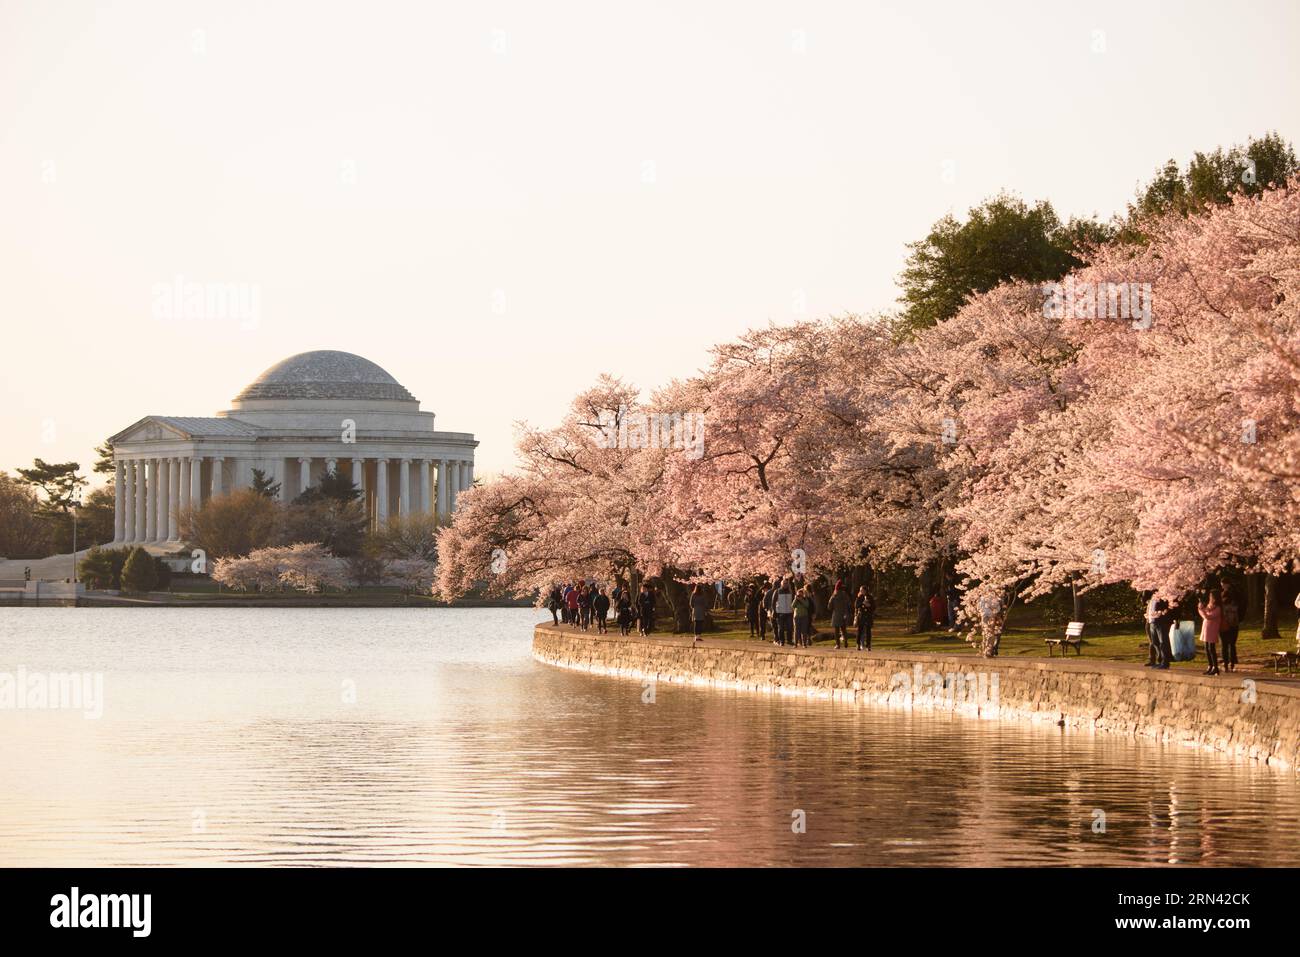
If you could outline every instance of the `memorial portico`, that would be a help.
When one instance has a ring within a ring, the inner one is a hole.
[[[291,500],[335,470],[349,477],[360,490],[373,527],[398,517],[421,513],[447,518],[454,511],[458,494],[473,482],[474,435],[468,433],[436,431],[434,413],[421,410],[418,401],[379,365],[345,352],[317,351],[296,355],[273,365],[236,396],[230,409],[211,417],[147,416],[111,438],[115,470],[115,543],[181,548],[179,513],[236,489],[252,486],[254,469],[280,485],[279,498]]]

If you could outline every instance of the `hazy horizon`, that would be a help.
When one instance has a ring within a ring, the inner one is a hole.
[[[947,212],[958,214],[1001,190],[1052,202],[1061,217],[1116,214],[1164,162],[1275,131],[1294,144],[1300,133],[1300,69],[1289,46],[1300,32],[1300,5],[1284,0],[1250,5],[1248,14],[1207,3],[1096,3],[1085,9],[1046,9],[1037,4],[800,3],[631,5],[494,3],[489,9],[436,11],[413,5],[108,4],[94,10],[0,1],[0,273],[5,291],[6,400],[0,416],[0,469],[75,459],[89,475],[95,445],[148,414],[213,416],[267,366],[313,348],[352,351],[383,366],[436,414],[438,429],[476,433],[479,477],[513,464],[512,422],[555,423],[573,396],[605,371],[649,389],[703,366],[709,346],[769,321],[893,309],[906,248]],[[157,318],[157,287],[176,278],[256,289],[257,320]]]

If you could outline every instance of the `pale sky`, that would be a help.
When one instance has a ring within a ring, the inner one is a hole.
[[[1162,162],[1273,130],[1300,139],[1300,2],[928,3],[915,2],[450,3],[0,2],[0,333],[5,389],[0,411],[0,470],[44,460],[93,462],[92,447],[146,414],[213,415],[266,366],[311,348],[353,351],[381,364],[436,414],[439,429],[476,432],[480,477],[511,465],[513,421],[554,424],[572,397],[605,370],[648,389],[702,367],[710,345],[772,320],[892,308],[906,246],[948,210],[960,213],[1003,188],[1052,201],[1061,215],[1115,213]],[[245,284],[261,296],[258,320],[156,318],[153,287],[182,276],[189,282]]]

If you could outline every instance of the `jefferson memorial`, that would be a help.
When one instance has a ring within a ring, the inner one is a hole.
[[[252,485],[254,468],[281,485],[279,497],[289,501],[318,482],[327,471],[342,470],[362,492],[373,528],[392,517],[431,512],[443,519],[454,511],[458,493],[472,484],[475,438],[469,433],[435,431],[433,412],[421,411],[418,400],[381,367],[360,356],[338,351],[313,351],[291,356],[270,367],[234,398],[231,409],[212,417],[147,416],[110,438],[115,466],[115,544],[180,545],[177,511],[199,505],[227,491]]]

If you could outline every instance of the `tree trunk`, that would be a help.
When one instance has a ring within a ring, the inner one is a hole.
[[[1263,577],[1257,573],[1250,573],[1245,576],[1245,602],[1244,615],[1245,619],[1253,620],[1261,614]]]
[[[1080,592],[1076,581],[1071,584],[1072,591],[1073,613],[1072,621],[1083,621],[1084,605],[1084,597]]]
[[[1271,574],[1267,574],[1264,581],[1264,593],[1263,620],[1261,638],[1265,640],[1273,640],[1281,637],[1278,627],[1279,611],[1278,576]]]
[[[673,633],[676,634],[691,630],[690,611],[689,601],[690,589],[679,582],[672,575],[665,575],[661,580],[661,594],[668,605],[673,624]]]
[[[929,599],[936,589],[936,580],[938,576],[939,562],[937,559],[928,563],[917,575],[919,592],[916,616],[914,624],[913,633],[922,633],[930,631],[933,626],[933,619],[929,605]]]

